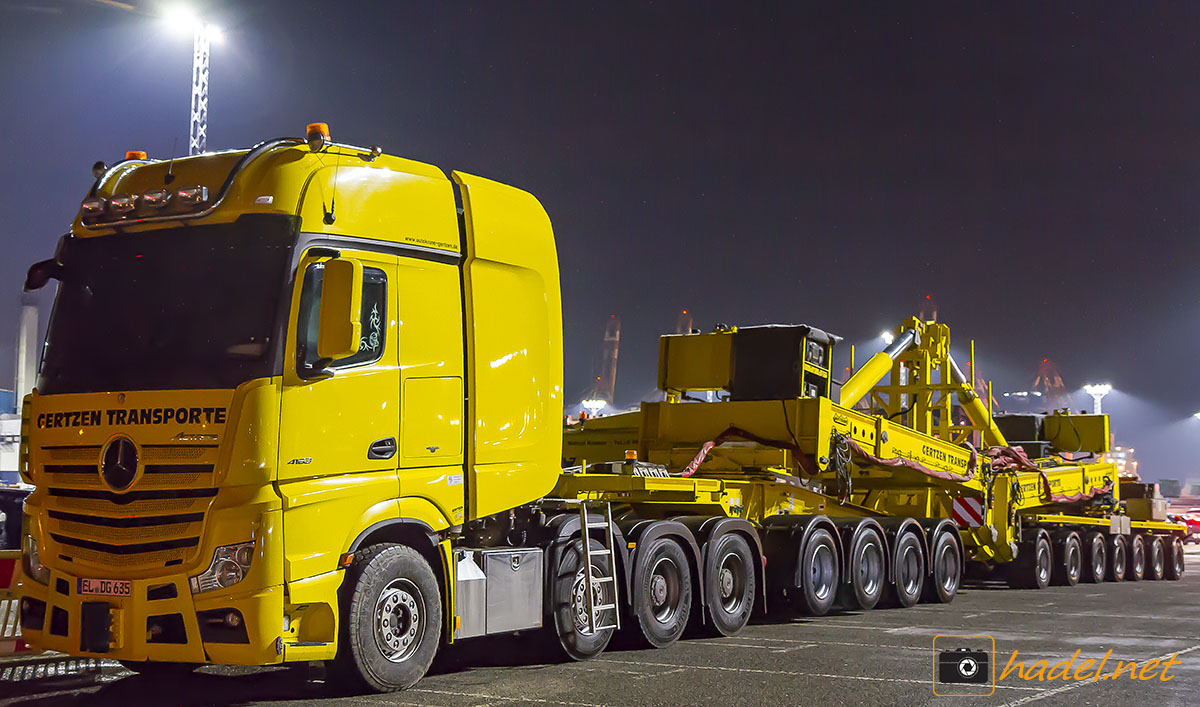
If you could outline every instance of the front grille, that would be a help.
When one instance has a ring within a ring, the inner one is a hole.
[[[64,558],[103,567],[144,568],[171,566],[186,560],[199,547],[205,516],[217,492],[214,469],[218,449],[216,445],[146,445],[141,448],[142,473],[126,492],[113,492],[103,480],[99,468],[101,447],[92,446],[43,448],[42,482],[47,488],[47,532]]]

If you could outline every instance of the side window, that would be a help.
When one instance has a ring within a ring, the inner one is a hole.
[[[364,279],[362,292],[361,337],[359,351],[354,355],[331,362],[328,366],[333,368],[360,365],[378,360],[383,353],[386,315],[386,276],[383,270],[370,267],[363,267]],[[312,366],[317,360],[317,336],[323,267],[320,262],[309,266],[305,273],[299,303],[297,351],[298,363],[301,367]]]

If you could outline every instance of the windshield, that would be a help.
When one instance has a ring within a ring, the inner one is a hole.
[[[59,255],[63,268],[39,377],[39,391],[44,394],[126,390],[231,388],[246,380],[272,375],[274,326],[294,236],[293,219],[286,216],[244,216],[233,224],[179,227],[131,234],[67,239]]]

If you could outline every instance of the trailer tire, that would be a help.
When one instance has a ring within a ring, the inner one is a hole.
[[[559,555],[550,586],[551,620],[547,630],[566,656],[578,662],[592,658],[604,651],[613,636],[614,628],[609,628],[587,633],[587,611],[583,586],[585,582],[583,541],[577,537],[567,545]],[[605,576],[611,575],[605,546],[597,540],[591,540],[593,573]],[[592,585],[593,603],[614,603],[614,595],[611,583],[597,582],[594,576]],[[597,621],[601,623],[616,623],[614,609],[598,612]]]
[[[918,603],[923,593],[926,571],[921,539],[915,533],[905,533],[897,537],[893,562],[893,583],[890,600],[891,603],[902,608],[909,608]]]
[[[1031,547],[1025,546],[1025,552],[1019,554],[1017,559],[1009,569],[1008,579],[1010,586],[1015,588],[1036,589],[1043,589],[1049,585],[1052,570],[1053,558],[1052,548],[1048,537],[1043,533],[1039,532]]]
[[[1061,537],[1056,555],[1053,576],[1053,584],[1067,586],[1076,586],[1082,573],[1083,561],[1083,552],[1078,534],[1074,532],[1069,532]]]
[[[1169,548],[1166,566],[1166,580],[1178,580],[1182,578],[1185,566],[1183,542],[1178,538],[1172,538],[1169,543]]]
[[[1129,543],[1129,556],[1125,575],[1125,579],[1129,581],[1139,581],[1143,579],[1145,568],[1145,543],[1143,537],[1135,534],[1130,536]]]
[[[438,649],[442,623],[440,590],[437,578],[427,560],[415,548],[389,543],[381,543],[358,550],[348,570],[342,594],[343,610],[337,655],[331,666],[339,678],[358,688],[380,692],[396,691],[412,686],[426,673]]]
[[[634,572],[633,609],[643,640],[652,647],[663,648],[677,641],[689,623],[693,600],[691,571],[687,556],[680,544],[671,536],[660,536],[638,551]]]
[[[1124,580],[1128,570],[1129,548],[1128,542],[1123,536],[1113,535],[1109,542],[1108,572],[1107,577],[1109,581],[1118,582]]]
[[[1108,554],[1104,534],[1094,531],[1089,533],[1083,543],[1084,549],[1084,563],[1082,581],[1089,583],[1101,583],[1105,580],[1105,576],[1108,569]]]
[[[1144,575],[1147,580],[1160,581],[1165,577],[1166,554],[1162,537],[1147,535],[1143,538],[1147,542],[1146,553],[1146,567]]]
[[[949,532],[942,532],[934,540],[930,571],[929,581],[925,589],[926,598],[930,601],[946,604],[952,602],[961,584],[962,563],[956,538]]]
[[[824,527],[819,527],[812,530],[800,555],[799,574],[800,585],[792,595],[794,608],[809,615],[820,616],[827,614],[832,607],[836,598],[840,575],[839,568],[839,556],[834,535]]]
[[[756,587],[755,572],[755,555],[746,539],[738,533],[729,532],[720,536],[716,541],[711,554],[711,561],[704,571],[706,589],[705,598],[710,621],[706,626],[707,632],[716,636],[732,636],[741,632],[748,623],[754,608]]]
[[[882,537],[873,529],[864,529],[855,536],[847,556],[849,579],[842,587],[840,603],[850,609],[870,610],[876,607],[881,599],[886,582],[887,572],[886,550]]]

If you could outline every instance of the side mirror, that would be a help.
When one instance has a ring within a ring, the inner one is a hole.
[[[337,258],[325,262],[319,313],[317,353],[321,359],[336,360],[356,354],[360,349],[363,270],[362,264],[356,260]]]
[[[64,267],[53,258],[35,263],[29,268],[24,284],[24,291],[29,292],[41,289],[53,278],[61,281]]]

